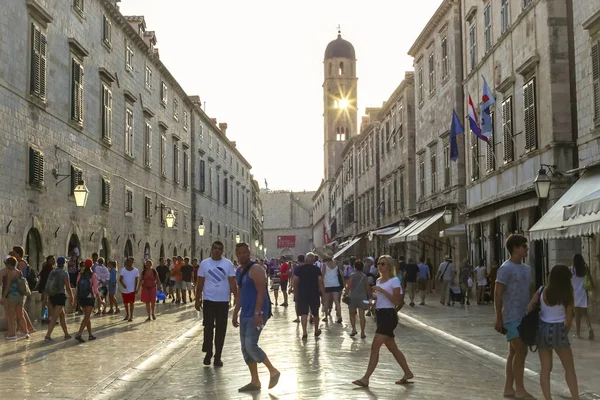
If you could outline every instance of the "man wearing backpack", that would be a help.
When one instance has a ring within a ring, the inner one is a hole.
[[[64,309],[66,303],[67,293],[69,298],[70,303],[74,304],[74,297],[70,285],[69,274],[64,268],[67,260],[63,257],[58,257],[56,269],[52,270],[49,275],[44,289],[45,293],[48,297],[49,311],[50,320],[45,338],[44,339],[48,342],[54,341],[51,337],[52,332],[56,324],[56,320],[60,318],[60,323],[64,333],[64,340],[72,338],[68,333]]]
[[[504,397],[513,397],[519,399],[534,398],[524,389],[524,367],[527,354],[527,347],[520,336],[518,328],[523,318],[527,313],[527,307],[530,300],[533,287],[533,279],[530,267],[523,262],[528,253],[528,245],[526,237],[519,235],[512,235],[507,238],[505,246],[510,255],[509,259],[502,264],[497,273],[494,304],[496,316],[495,331],[505,335],[509,345],[509,352],[506,365],[506,376],[504,392]]]

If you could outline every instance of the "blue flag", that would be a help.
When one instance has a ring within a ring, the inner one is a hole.
[[[450,131],[450,140],[449,138],[450,146],[450,159],[453,161],[457,161],[459,155],[457,137],[460,134],[464,133],[464,129],[460,122],[459,118],[455,110],[453,110],[453,114],[452,119]]]

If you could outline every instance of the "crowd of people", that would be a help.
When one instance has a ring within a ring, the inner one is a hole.
[[[366,316],[373,316],[376,328],[366,373],[352,383],[365,388],[378,363],[380,348],[385,345],[404,372],[396,384],[411,384],[414,376],[403,353],[397,346],[393,335],[398,323],[398,312],[403,306],[408,292],[408,306],[425,305],[427,293],[437,286],[441,304],[450,306],[458,302],[469,305],[474,290],[477,304],[494,303],[496,316],[495,330],[507,337],[508,350],[504,396],[522,399],[533,398],[524,388],[524,365],[529,346],[536,345],[541,363],[540,382],[545,398],[550,399],[550,373],[552,369],[552,351],[556,352],[565,370],[565,379],[574,399],[578,398],[577,381],[569,339],[572,323],[575,318],[575,338],[581,338],[581,319],[587,324],[588,339],[594,340],[594,332],[587,312],[588,292],[595,287],[589,268],[580,254],[575,254],[571,267],[557,264],[552,268],[545,286],[534,288],[532,269],[523,262],[528,252],[527,238],[513,234],[506,241],[506,248],[511,257],[500,266],[494,264],[489,270],[481,260],[474,269],[466,258],[458,269],[449,255],[434,271],[427,259],[421,257],[418,264],[411,258],[399,257],[397,261],[388,256],[352,258],[338,262],[329,248],[321,248],[294,259],[251,260],[247,243],[236,244],[234,262],[223,257],[224,244],[217,240],[211,245],[211,256],[200,263],[187,257],[160,258],[156,269],[151,259],[145,260],[140,272],[133,257],[129,257],[120,271],[115,260],[106,261],[96,253],[81,262],[71,254],[69,258],[48,256],[39,274],[26,262],[23,248],[16,245],[4,259],[5,268],[0,271],[2,302],[7,318],[8,331],[5,340],[29,339],[35,329],[23,305],[34,290],[42,293],[42,316],[49,321],[44,340],[51,342],[53,329],[60,323],[65,339],[70,339],[64,309],[68,301],[83,317],[74,338],[79,342],[86,342],[81,336],[86,329],[89,341],[97,339],[92,332],[91,315],[117,314],[121,312],[116,296],[119,289],[127,323],[133,321],[135,299],[139,292],[146,307],[147,321],[156,320],[156,301],[186,304],[188,298],[203,315],[204,334],[202,350],[205,354],[204,365],[223,366],[222,356],[230,307],[234,304],[232,326],[239,328],[242,353],[251,375],[251,382],[238,390],[242,392],[260,390],[261,386],[257,365],[263,363],[270,370],[269,389],[278,383],[280,375],[258,343],[263,328],[273,314],[270,292],[274,294],[275,306],[287,307],[291,296],[295,310],[295,322],[301,324],[302,341],[308,340],[309,323],[313,325],[313,337],[318,340],[322,333],[319,323],[343,323],[341,302],[347,304],[351,337],[358,336],[357,321],[361,339],[366,339]],[[279,291],[284,301],[279,304]]]

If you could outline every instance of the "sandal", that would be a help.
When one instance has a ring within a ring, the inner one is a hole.
[[[77,335],[75,336],[75,340],[76,340],[81,343],[83,343],[86,341],[80,336],[82,335]]]
[[[355,330],[354,330],[348,335],[351,337],[353,337],[357,335],[359,333]]]
[[[318,338],[321,334],[322,333],[321,329],[318,329],[315,333],[314,335],[315,339]]]
[[[246,392],[259,391],[261,390],[261,386],[257,386],[251,383],[248,384],[238,389],[238,392]]]
[[[271,376],[270,377],[269,384],[268,388],[271,389],[276,386],[279,380],[281,374],[279,373],[281,372],[277,372],[277,373]]]
[[[97,339],[96,338],[94,335],[90,335],[89,337],[88,335],[88,341],[92,341]]]
[[[369,386],[369,384],[362,381],[362,379],[360,379],[352,382],[352,384],[356,385],[360,387],[365,387],[365,388]]]

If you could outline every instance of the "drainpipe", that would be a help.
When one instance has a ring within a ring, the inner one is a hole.
[[[570,98],[571,114],[571,130],[572,140],[574,144],[573,149],[573,168],[579,168],[579,155],[577,143],[578,135],[578,121],[577,98],[576,94],[577,90],[575,67],[575,55],[574,34],[573,11],[573,0],[566,0],[567,22],[568,53],[569,65]]]

